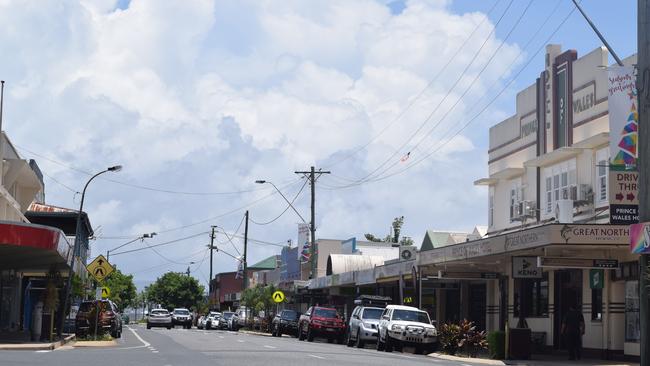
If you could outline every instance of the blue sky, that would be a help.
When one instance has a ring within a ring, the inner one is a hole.
[[[124,171],[93,183],[85,205],[98,235],[91,248],[95,255],[146,232],[160,232],[151,244],[184,239],[158,248],[158,253],[147,250],[112,257],[120,269],[135,274],[140,286],[168,270],[183,271],[191,261],[192,273],[207,284],[206,245],[211,224],[233,233],[247,208],[256,222],[271,221],[285,209],[284,201],[267,186],[254,185],[257,179],[273,180],[291,199],[306,218],[309,211],[308,189],[294,172],[315,165],[333,171],[317,183],[317,236],[329,238],[362,237],[365,232],[386,236],[393,217],[405,215],[404,233],[419,242],[427,229],[469,230],[486,222],[486,192],[471,183],[487,173],[487,128],[514,113],[515,93],[533,82],[543,67],[543,52],[532,56],[572,7],[570,0],[533,1],[519,21],[529,1],[428,1],[197,1],[109,0],[27,5],[12,1],[0,2],[0,54],[12,56],[0,58],[0,78],[7,80],[4,128],[23,156],[36,159],[45,174],[47,203],[76,208],[86,174],[120,162]],[[615,12],[610,2],[585,0],[581,3],[622,58],[636,49],[636,1],[617,1]],[[250,263],[280,252],[277,244],[296,239],[299,218],[289,210],[270,225],[250,225],[250,236],[268,243],[251,243]],[[550,40],[584,54],[601,44],[577,10]],[[464,131],[457,131],[489,98],[505,88],[503,94]],[[219,235],[217,242],[226,251],[237,256],[242,240]],[[236,269],[236,262],[227,255],[217,254],[215,272]],[[530,64],[507,89],[506,84],[530,59]],[[146,248],[143,243],[135,242],[130,249]],[[529,47],[523,47],[542,25]],[[555,15],[543,23],[556,6]]]

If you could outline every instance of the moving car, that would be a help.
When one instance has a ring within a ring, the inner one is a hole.
[[[172,313],[172,320],[173,326],[182,325],[186,329],[190,329],[192,324],[192,316],[188,309],[184,308],[175,308]]]
[[[147,320],[147,329],[151,329],[153,327],[165,327],[170,330],[173,326],[172,315],[168,310],[164,309],[152,309],[149,313]]]
[[[326,338],[330,344],[335,338],[340,345],[344,342],[345,332],[346,328],[343,320],[334,308],[330,308],[317,306],[312,306],[304,314],[300,316],[298,331],[298,340],[306,340],[312,342],[315,337],[319,337]]]
[[[95,330],[95,320],[97,320],[97,332],[100,333],[108,332],[113,338],[120,338],[122,333],[122,319],[117,307],[111,300],[90,300],[81,302],[75,320],[75,332],[77,336],[82,337],[90,334],[94,334]],[[99,314],[94,310],[99,307]]]
[[[284,334],[290,334],[297,337],[298,333],[298,321],[300,317],[300,313],[299,313],[294,310],[282,310],[280,313],[276,314],[272,321],[271,326],[271,331],[272,335],[276,337],[280,337]]]
[[[211,311],[205,320],[205,329],[209,330],[217,327],[218,325],[219,318],[223,317],[221,316],[223,315],[219,312],[213,312]]]
[[[363,348],[366,342],[377,342],[379,321],[384,309],[379,307],[375,307],[360,305],[355,308],[352,313],[349,322],[347,334],[347,346],[351,347],[355,344],[357,348]]]
[[[383,312],[379,324],[379,333],[377,343],[377,350],[382,351],[391,352],[395,349],[401,351],[404,346],[414,346],[416,354],[427,353],[433,352],[437,347],[438,339],[437,330],[431,323],[428,313],[417,308],[413,307],[397,305],[388,305]]]

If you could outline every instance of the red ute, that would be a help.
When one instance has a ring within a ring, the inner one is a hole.
[[[316,306],[310,308],[300,317],[298,331],[298,339],[303,340],[307,339],[311,343],[315,337],[322,337],[327,339],[331,343],[335,338],[339,344],[343,344],[346,328],[344,321],[334,308]]]

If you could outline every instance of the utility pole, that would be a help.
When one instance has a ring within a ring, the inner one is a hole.
[[[650,17],[650,0],[638,0],[638,26],[637,83],[638,111],[639,115],[638,126],[638,158],[637,163],[639,174],[639,198],[639,223],[650,221],[650,129],[650,38],[647,33],[650,29],[649,25]],[[639,275],[640,297],[640,323],[641,327],[640,342],[640,365],[650,365],[650,326],[648,290],[649,281],[648,276],[649,254],[641,254],[639,261],[640,268]]]
[[[247,268],[247,251],[248,233],[249,213],[248,209],[245,214],[245,222],[244,241],[243,265],[242,263],[243,270],[243,286],[242,291],[246,289],[248,285]]]
[[[315,248],[316,244],[315,233],[316,230],[315,225],[315,184],[318,177],[323,174],[330,174],[330,171],[315,170],[314,166],[311,166],[310,171],[295,171],[295,174],[300,174],[308,177],[311,187],[311,212],[310,233],[311,237],[310,254],[310,278],[315,278],[317,274],[316,275],[315,262]]]
[[[211,231],[210,252],[210,267],[209,274],[210,272],[209,281],[209,296],[213,295],[212,294],[213,268],[213,251],[214,247],[215,231],[215,226],[211,226]]]
[[[190,266],[188,266],[186,272],[187,276],[189,277],[191,272],[190,271]]]

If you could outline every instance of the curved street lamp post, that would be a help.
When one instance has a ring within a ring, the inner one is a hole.
[[[122,169],[122,165],[117,165],[108,168],[92,176],[86,183],[82,192],[80,207],[77,215],[75,235],[73,250],[73,254],[65,289],[64,299],[61,303],[59,311],[59,318],[60,316],[59,327],[56,334],[60,337],[63,331],[63,328],[65,324],[65,311],[67,308],[70,301],[70,294],[72,278],[74,274],[74,265],[80,250],[81,224],[81,218],[83,211],[83,207],[86,189],[87,189],[89,184],[97,177],[102,174],[109,172],[117,172]],[[84,241],[87,242],[87,234]]]

